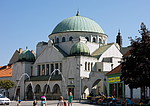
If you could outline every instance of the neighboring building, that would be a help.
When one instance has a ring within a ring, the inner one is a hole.
[[[120,51],[120,46],[116,43],[107,43],[108,37],[104,32],[102,28],[94,21],[88,18],[79,15],[78,11],[77,15],[63,20],[57,25],[49,36],[48,42],[39,42],[36,47],[36,57],[33,52],[27,49],[23,51],[22,49],[16,51],[10,61],[10,64],[13,64],[12,70],[12,80],[17,84],[16,88],[11,89],[10,94],[10,98],[31,99],[35,98],[39,100],[42,95],[46,95],[48,99],[58,99],[61,94],[66,100],[68,92],[72,92],[74,96],[74,99],[78,99],[85,98],[92,92],[95,96],[100,92],[106,93],[106,78],[105,74],[110,71],[114,68],[119,65],[122,57],[122,53]]]
[[[3,79],[8,80],[12,80],[12,65],[6,65],[4,66],[0,66],[0,80]],[[8,94],[5,92],[8,92],[4,89],[0,89],[0,94],[4,94],[2,95],[7,96],[6,94]]]
[[[121,64],[119,65],[106,74],[107,78],[107,95],[111,96],[120,97],[127,98],[131,98],[131,93],[133,93],[133,98],[141,99],[142,95],[141,88],[134,88],[132,92],[131,89],[127,86],[129,85],[125,85],[123,81],[120,80],[121,73],[121,69],[122,65]],[[121,48],[121,51],[124,57],[127,56],[129,56],[131,53],[131,49],[132,49],[130,45],[129,47],[125,47]],[[146,94],[146,97],[149,97],[150,95],[150,90],[147,86],[146,92],[145,90]]]

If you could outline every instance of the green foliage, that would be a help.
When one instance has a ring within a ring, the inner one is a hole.
[[[121,63],[122,65],[122,74],[120,78],[121,78],[121,81],[125,81],[124,82],[127,86],[128,84],[130,88],[134,88],[143,87],[147,86],[148,88],[150,85],[150,38],[149,34],[144,32],[143,34],[142,32],[142,38],[143,39],[139,38],[133,41],[131,47],[132,45],[132,49],[130,51],[131,54],[127,56],[124,56],[123,58],[123,62]]]
[[[10,80],[6,80],[2,79],[1,81],[0,79],[0,88],[2,89],[6,89],[7,90],[15,86],[15,83],[14,82]]]

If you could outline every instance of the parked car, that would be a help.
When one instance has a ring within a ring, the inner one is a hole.
[[[9,105],[10,103],[10,99],[2,95],[0,95],[0,104]]]

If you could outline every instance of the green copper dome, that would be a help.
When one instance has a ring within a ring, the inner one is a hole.
[[[34,62],[35,61],[35,57],[34,54],[29,50],[27,49],[23,51],[19,56],[19,61],[21,61]]]
[[[104,32],[100,26],[94,21],[88,18],[81,16],[80,17],[77,13],[77,16],[75,16],[65,19],[58,24],[54,29],[52,32],[52,34],[64,32],[79,31],[89,32],[104,33]]]
[[[70,55],[77,55],[75,56],[84,55],[90,55],[90,51],[88,47],[83,43],[81,42],[77,42],[77,43],[73,45],[70,51]]]

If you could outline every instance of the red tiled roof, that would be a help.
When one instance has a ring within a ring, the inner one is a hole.
[[[119,65],[115,68],[106,74],[108,75],[112,74],[121,73],[121,69],[122,65],[121,64]]]
[[[12,77],[12,65],[8,65],[6,66],[0,66],[0,77]]]

